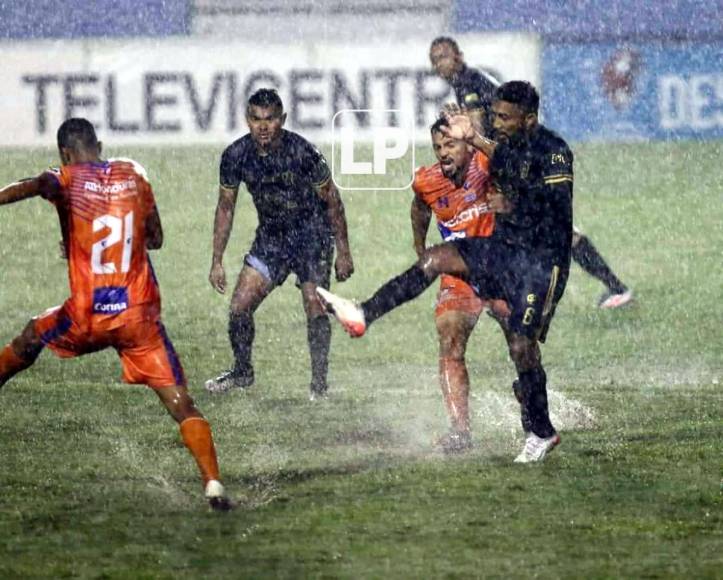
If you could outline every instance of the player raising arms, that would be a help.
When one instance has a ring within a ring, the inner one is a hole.
[[[232,369],[206,382],[206,389],[214,394],[251,386],[255,379],[252,363],[252,347],[255,334],[254,313],[270,292],[282,284],[290,273],[294,273],[301,291],[307,322],[307,337],[311,362],[310,399],[325,397],[328,388],[327,376],[331,331],[329,320],[315,293],[316,285],[328,289],[335,244],[337,252],[335,267],[336,280],[343,281],[352,275],[354,268],[348,241],[344,207],[323,155],[300,135],[283,129],[286,116],[280,96],[272,89],[259,89],[248,99],[246,117],[250,132],[228,146],[221,156],[219,195],[214,222],[213,253],[209,281],[216,291],[223,294],[227,288],[223,257],[232,227],[239,186],[243,181],[251,196],[258,215],[258,225],[254,241],[246,257],[231,298],[228,330],[235,361]]]
[[[497,82],[466,64],[464,56],[457,43],[453,38],[442,36],[432,40],[429,56],[432,67],[439,76],[450,84],[454,91],[457,104],[465,110],[477,129],[490,134],[491,122],[489,113]],[[632,292],[613,272],[590,239],[577,228],[573,228],[572,258],[584,271],[604,284],[606,289],[597,302],[601,309],[611,309],[620,307],[630,303],[633,298]]]
[[[493,232],[494,216],[487,205],[487,195],[492,190],[488,159],[481,151],[476,151],[463,140],[453,139],[442,132],[449,127],[446,119],[440,118],[431,127],[432,146],[438,163],[418,169],[412,186],[415,194],[411,208],[411,218],[415,251],[421,259],[426,249],[426,237],[433,213],[439,231],[444,241],[467,237],[488,236]],[[506,317],[510,313],[502,300],[489,301],[481,299],[463,279],[449,275],[442,275],[435,311],[435,319],[439,340],[439,380],[451,430],[437,442],[444,453],[461,453],[472,447],[468,401],[470,384],[465,359],[467,343],[481,313],[487,307],[491,307],[497,319]]]
[[[0,352],[0,386],[32,365],[46,345],[59,357],[69,358],[113,347],[120,355],[125,383],[149,385],[173,418],[179,423],[182,439],[198,464],[209,503],[217,511],[231,508],[222,486],[210,425],[196,407],[187,390],[183,369],[160,318],[161,307],[160,292],[146,251],[162,247],[163,233],[152,189],[141,166],[129,159],[100,159],[101,147],[92,124],[83,118],[71,118],[62,123],[57,132],[57,143],[62,164],[59,171],[49,170],[36,177],[11,184],[0,190],[0,206],[40,195],[55,205],[59,217],[68,267],[71,295],[64,303],[31,320],[17,337]]]
[[[464,140],[490,157],[493,182],[498,192],[489,197],[489,208],[497,214],[492,236],[454,239],[426,250],[416,264],[378,289],[372,297],[359,305],[319,288],[317,292],[351,336],[362,336],[370,324],[398,306],[418,296],[441,274],[450,274],[466,279],[480,296],[504,299],[511,310],[507,320],[509,352],[517,371],[516,394],[520,402],[523,427],[526,437],[525,445],[514,461],[522,463],[541,461],[559,442],[560,438],[550,420],[544,371],[538,342],[544,342],[555,308],[565,289],[571,259],[573,162],[572,153],[564,140],[537,122],[539,95],[533,86],[526,82],[513,81],[501,85],[496,91],[492,107],[492,121],[499,143],[480,136],[466,115],[452,115],[449,120],[450,127],[441,129],[448,136]]]

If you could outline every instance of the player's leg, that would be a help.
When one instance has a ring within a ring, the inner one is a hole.
[[[447,310],[436,316],[436,325],[439,338],[439,379],[445,405],[450,422],[451,431],[439,443],[445,453],[457,453],[465,451],[471,447],[469,404],[470,381],[465,359],[467,342],[478,319],[479,313],[469,312],[457,308],[457,310]]]
[[[309,349],[311,365],[311,372],[310,395],[312,399],[325,396],[328,390],[327,376],[328,372],[328,361],[331,339],[331,324],[326,314],[326,310],[316,293],[316,283],[306,282],[301,285],[302,298],[307,320],[307,338]]]
[[[45,346],[35,328],[35,323],[31,320],[25,327],[21,333],[16,337],[0,351],[0,387],[18,373],[30,367],[35,361]]]
[[[207,498],[214,509],[226,509],[230,508],[220,477],[216,452],[210,425],[197,408],[187,389],[185,375],[180,360],[159,318],[138,316],[135,320],[130,317],[127,324],[112,331],[110,343],[114,345],[121,359],[124,381],[133,384],[145,384],[152,388],[170,415],[179,425],[180,433],[185,445],[195,460],[199,469]]]
[[[206,496],[210,504],[214,509],[223,510],[231,509],[221,481],[220,474],[213,436],[208,422],[196,407],[185,386],[179,385],[173,385],[164,387],[157,387],[153,389],[171,416],[179,425],[180,434],[185,445],[195,460],[200,472]]]
[[[390,280],[377,290],[371,298],[356,306],[352,302],[334,295],[322,289],[316,289],[322,300],[332,311],[340,322],[352,336],[361,336],[370,324],[390,311],[422,294],[440,274],[449,274],[464,278],[468,272],[467,264],[455,245],[451,243],[444,243],[427,249],[419,260],[406,271]]]
[[[254,312],[274,287],[268,275],[268,270],[262,261],[255,260],[251,254],[247,258],[239,275],[231,300],[229,316],[228,333],[234,357],[234,365],[232,369],[205,383],[205,388],[211,393],[223,393],[235,388],[246,388],[254,383],[254,372],[252,364],[252,349],[255,335]]]
[[[329,289],[334,250],[332,238],[307,242],[295,255],[290,268],[297,274],[297,284],[300,288],[307,321],[307,338],[310,356],[311,370],[310,395],[311,400],[325,397],[328,391],[327,373],[331,339],[331,325],[324,306],[316,292],[317,287]]]
[[[556,305],[564,291],[568,273],[556,266],[544,264],[520,251],[512,258],[505,281],[511,312],[507,325],[506,337],[510,356],[516,368],[518,377],[513,386],[516,396],[520,402],[523,430],[528,431],[524,448],[515,461],[520,462],[540,461],[559,443],[560,439],[550,419],[546,387],[547,379],[539,347],[539,340],[544,338]]]
[[[572,257],[584,271],[604,284],[607,289],[601,296],[599,300],[599,308],[615,308],[629,303],[632,299],[632,293],[613,272],[590,239],[575,227],[573,232],[572,247]]]

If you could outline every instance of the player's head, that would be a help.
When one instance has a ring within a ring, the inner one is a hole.
[[[510,81],[499,86],[496,90],[491,109],[491,116],[495,139],[499,141],[507,141],[525,134],[537,125],[539,104],[539,94],[533,85],[524,81]]]
[[[282,101],[275,89],[261,88],[252,94],[247,102],[246,119],[253,139],[260,147],[266,147],[278,139],[286,119]]]
[[[429,55],[431,65],[435,72],[442,78],[450,82],[464,65],[463,53],[461,52],[457,43],[452,37],[441,36],[434,39],[431,44]]]
[[[88,161],[97,159],[101,152],[101,143],[98,141],[94,127],[87,119],[81,118],[69,118],[62,123],[57,132],[57,143],[62,164],[71,164],[84,161]]]
[[[444,118],[439,118],[431,127],[431,132],[432,144],[435,155],[440,164],[441,170],[446,178],[455,180],[461,178],[465,175],[474,154],[472,148],[463,140],[454,139],[445,135],[442,130],[442,127],[448,127],[448,121]]]

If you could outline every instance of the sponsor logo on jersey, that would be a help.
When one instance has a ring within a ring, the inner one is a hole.
[[[486,202],[480,202],[465,209],[457,214],[449,220],[444,221],[440,221],[440,226],[444,227],[449,230],[453,230],[458,228],[478,219],[483,215],[489,212],[489,208]]]
[[[137,185],[135,179],[127,179],[129,180],[121,181],[106,185],[93,181],[84,181],[84,190],[90,194],[89,197],[100,197],[104,199],[109,199],[127,197],[137,194]]]
[[[127,310],[129,302],[128,297],[128,292],[126,287],[103,287],[99,288],[95,288],[93,294],[93,304],[92,311],[96,314],[116,314]]]

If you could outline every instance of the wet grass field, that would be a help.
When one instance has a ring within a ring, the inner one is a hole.
[[[214,428],[223,475],[237,509],[227,515],[208,512],[195,469],[174,426],[150,391],[120,384],[120,366],[113,351],[63,362],[48,353],[0,391],[0,578],[259,578],[263,577],[430,578],[720,578],[723,567],[723,339],[723,216],[721,142],[579,146],[576,150],[575,219],[636,295],[634,305],[606,313],[593,307],[603,288],[575,266],[543,351],[549,382],[551,412],[562,436],[562,445],[540,466],[511,463],[523,442],[510,385],[514,377],[500,332],[490,318],[482,317],[468,348],[475,450],[462,458],[446,459],[431,444],[448,427],[436,379],[436,340],[432,312],[434,289],[375,324],[365,338],[353,342],[334,327],[328,401],[308,401],[309,366],[301,298],[291,279],[265,302],[257,314],[255,360],[257,384],[248,391],[213,397],[202,390],[203,381],[227,367],[231,358],[226,332],[228,298],[216,295],[207,282],[220,147],[109,150],[110,155],[132,156],[148,169],[164,223],[167,245],[153,256],[164,299],[164,322],[184,364],[192,393]],[[58,257],[59,230],[53,207],[39,199],[0,208],[0,344],[6,344],[32,316],[66,299],[65,263]],[[409,222],[410,192],[353,192],[344,196],[357,272],[349,282],[331,288],[360,299],[414,260]],[[225,263],[234,278],[254,233],[255,213],[247,195],[242,194]],[[30,175],[55,162],[54,151],[2,151],[0,183]],[[417,158],[428,163],[431,152],[420,148]]]

